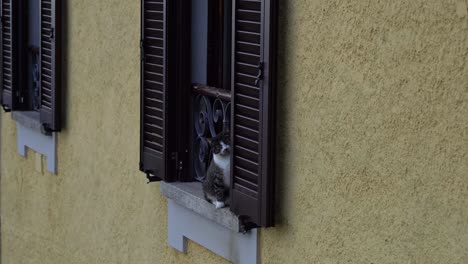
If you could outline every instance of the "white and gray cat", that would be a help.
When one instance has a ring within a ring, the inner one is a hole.
[[[229,133],[223,133],[211,139],[208,139],[213,155],[212,160],[208,168],[206,177],[203,183],[203,192],[207,201],[214,204],[217,209],[226,207],[229,196],[229,192],[231,179],[230,175],[231,167],[231,154],[230,137]]]

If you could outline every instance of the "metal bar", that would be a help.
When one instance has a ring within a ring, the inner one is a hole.
[[[205,85],[197,84],[193,84],[192,87],[193,92],[196,94],[204,95],[209,97],[221,99],[221,100],[229,102],[231,101],[231,92],[228,90],[226,90],[218,88]]]

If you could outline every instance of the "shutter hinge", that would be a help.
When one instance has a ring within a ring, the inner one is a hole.
[[[23,104],[24,102],[24,97],[20,91],[16,91],[16,95],[17,101],[18,99],[20,103]]]
[[[144,61],[145,60],[145,56],[144,41],[142,40],[140,40],[140,51],[141,61]]]
[[[11,112],[11,109],[6,106],[7,105],[2,105],[2,107],[5,113]]]
[[[264,63],[262,62],[260,62],[257,67],[258,69],[258,74],[257,74],[255,82],[255,86],[259,86],[258,85],[261,80],[263,80],[264,70]]]
[[[149,170],[146,170],[145,173],[147,177],[148,181],[147,184],[154,182],[160,181],[160,179],[156,176],[155,176],[153,171]]]
[[[252,222],[248,216],[240,216],[238,217],[239,223],[239,232],[244,234],[248,233],[251,229],[258,228],[259,226]]]
[[[49,35],[49,37],[51,40],[54,39],[54,28],[50,28]]]
[[[153,170],[145,170],[143,162],[140,162],[139,165],[141,171],[144,172],[148,180],[147,184],[154,182],[160,181],[160,178],[156,176],[155,175]]]
[[[58,132],[55,130],[51,129],[49,124],[43,123],[42,126],[41,132],[46,135],[52,135],[53,132]]]
[[[184,169],[184,165],[183,160],[179,159],[179,153],[177,152],[172,152],[171,155],[171,160],[174,160],[176,164],[176,171],[182,171]]]

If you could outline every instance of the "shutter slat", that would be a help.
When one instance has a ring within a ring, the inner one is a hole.
[[[39,111],[40,113],[40,120],[45,130],[50,131],[61,131],[61,125],[61,67],[61,21],[62,9],[60,0],[40,0],[40,7],[41,32],[40,63],[41,81],[40,98],[41,106]]]
[[[16,42],[16,34],[14,26],[16,22],[12,20],[16,18],[17,8],[17,3],[12,4],[12,0],[2,0],[0,5],[1,9],[1,16],[3,20],[1,24],[2,28],[0,36],[1,54],[1,71],[2,81],[0,87],[0,96],[1,98],[0,102],[4,109],[9,111],[15,109],[14,100],[14,90],[16,86],[14,75],[16,72],[15,68],[17,59],[13,44]]]
[[[141,114],[140,143],[140,170],[148,174],[152,180],[169,180],[167,175],[168,149],[168,117],[167,106],[168,82],[167,77],[168,73],[167,62],[168,59],[166,46],[167,38],[167,23],[166,16],[168,0],[142,0],[141,36],[142,40],[141,81]]]
[[[267,227],[273,225],[273,189],[274,177],[272,168],[274,155],[273,149],[274,133],[274,94],[275,85],[274,80],[276,36],[276,0],[234,0],[233,9],[233,57],[232,68],[233,88],[232,135],[233,154],[232,163],[231,210],[239,216],[249,226],[262,226]]]
[[[234,183],[240,185],[249,189],[254,192],[258,192],[258,183],[257,185],[258,179],[258,173],[257,171],[253,172],[247,170],[243,168],[235,166],[234,170],[238,175],[239,176],[235,178]],[[256,197],[256,194],[254,194],[253,197]]]

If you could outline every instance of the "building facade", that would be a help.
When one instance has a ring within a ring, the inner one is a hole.
[[[468,2],[461,0],[440,1],[436,0],[355,1],[349,0],[280,0],[278,56],[276,186],[276,227],[258,230],[258,263],[468,263]],[[70,0],[64,6],[64,31],[63,130],[57,134],[56,175],[47,171],[45,158],[30,150],[25,158],[18,154],[18,126],[9,113],[1,116],[1,250],[3,263],[222,263],[227,260],[190,241],[185,255],[167,245],[168,215],[167,200],[160,192],[160,183],[147,184],[145,175],[139,171],[140,69],[140,1]]]

